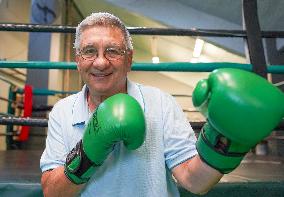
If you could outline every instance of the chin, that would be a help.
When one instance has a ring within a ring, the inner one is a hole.
[[[100,88],[92,88],[91,92],[92,92],[98,95],[109,95],[112,91],[113,90],[103,87],[105,88],[102,87]]]

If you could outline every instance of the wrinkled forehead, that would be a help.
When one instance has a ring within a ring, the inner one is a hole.
[[[126,45],[125,35],[123,31],[118,27],[113,25],[89,25],[87,26],[83,26],[85,27],[81,29],[81,34],[80,39],[81,43],[83,41],[90,40],[90,33],[93,36],[97,35],[101,37],[108,37],[111,41],[111,39],[116,41],[122,44]],[[109,38],[108,36],[109,34]]]
[[[124,32],[122,30],[119,26],[116,26],[112,24],[104,24],[102,25],[96,24],[92,25],[87,25],[82,27],[80,31],[81,35],[84,31],[91,29],[95,29],[99,30],[104,29],[108,29],[112,31],[116,31],[121,33],[124,37]]]

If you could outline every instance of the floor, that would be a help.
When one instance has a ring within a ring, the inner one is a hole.
[[[218,184],[204,196],[209,197],[220,197],[225,196],[235,197],[243,196],[241,197],[284,196],[284,157],[271,157],[263,156],[247,155],[239,167],[231,173],[224,176]],[[40,181],[41,173],[39,166],[39,162],[42,151],[26,151],[14,150],[12,151],[0,151],[0,196],[6,197],[15,196],[25,196],[29,197],[36,196],[43,197]],[[180,187],[179,188],[181,197],[188,197],[197,196]]]
[[[39,162],[42,151],[30,151],[12,150],[10,151],[0,151],[0,182],[24,182],[39,183],[40,181],[41,172],[39,166]],[[284,181],[284,157],[271,157],[263,156],[247,155],[240,165],[236,170],[231,173],[224,176],[221,180],[221,182],[248,182],[267,181],[265,182],[274,181]]]

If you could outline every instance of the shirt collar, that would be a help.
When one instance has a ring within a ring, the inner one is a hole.
[[[77,92],[77,97],[74,103],[72,113],[73,118],[72,119],[72,124],[73,126],[78,125],[84,125],[89,119],[89,112],[87,100],[87,94],[88,88],[85,84],[82,89],[78,94]],[[128,78],[127,80],[127,89],[128,95],[129,95],[136,99],[140,105],[143,111],[145,111],[145,106],[143,96],[140,87],[140,85],[131,81]]]
[[[128,95],[129,95],[136,99],[142,108],[142,109],[145,113],[145,104],[143,96],[141,89],[141,85],[133,82],[128,79],[127,80],[127,89]]]
[[[87,99],[87,95],[88,87],[85,85],[84,85],[81,91],[77,93],[77,97],[74,103],[72,113],[73,118],[72,119],[72,124],[73,126],[78,125],[85,124],[85,122],[87,122],[89,118],[89,113]]]

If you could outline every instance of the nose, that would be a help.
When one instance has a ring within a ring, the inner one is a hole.
[[[105,58],[104,54],[101,53],[97,55],[99,56],[93,61],[93,66],[98,70],[103,71],[101,70],[106,70],[109,66],[110,64],[108,63],[110,63],[108,59]]]

